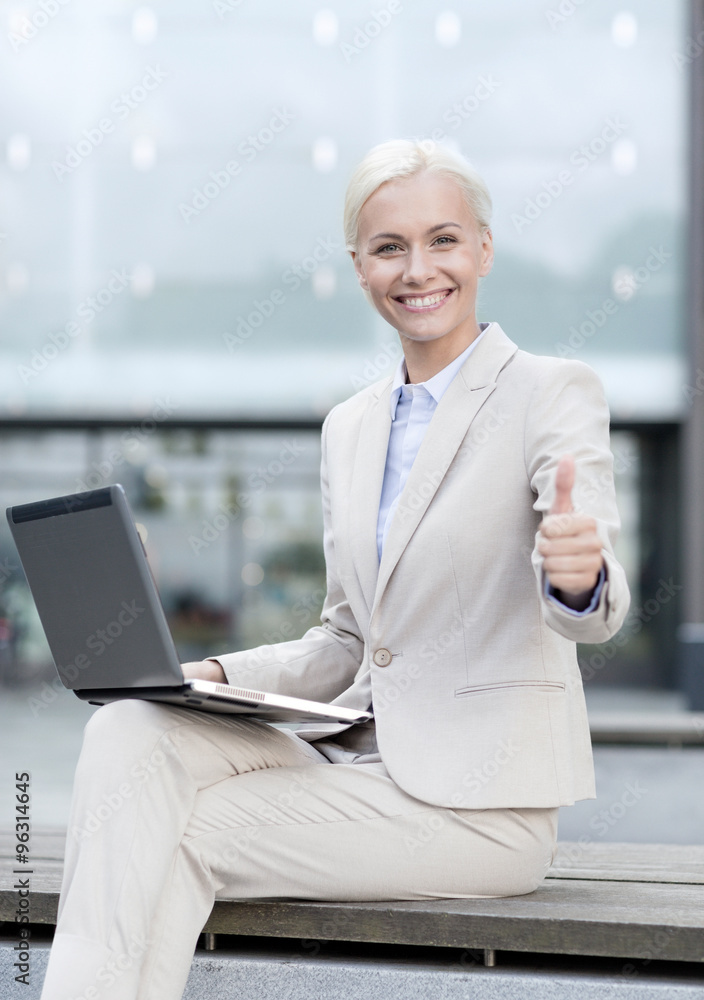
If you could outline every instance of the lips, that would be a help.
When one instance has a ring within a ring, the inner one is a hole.
[[[412,310],[423,310],[435,308],[440,304],[452,293],[453,289],[445,289],[433,292],[422,296],[416,295],[404,295],[394,297],[398,302],[405,307]]]

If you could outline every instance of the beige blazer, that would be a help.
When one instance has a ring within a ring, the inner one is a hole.
[[[389,434],[391,377],[378,382],[331,410],[322,429],[322,483],[327,590],[321,621],[299,640],[218,656],[230,683],[367,708],[372,698],[379,750],[391,777],[408,793],[426,802],[458,808],[552,807],[595,796],[590,739],[575,642],[604,642],[621,627],[630,599],[624,572],[614,556],[613,545],[619,526],[614,494],[607,405],[597,376],[585,363],[535,356],[519,349],[493,322],[440,401],[405,486],[379,562],[376,545],[376,526]],[[552,500],[556,464],[565,452],[575,456],[574,506],[597,518],[607,576],[596,610],[578,618],[544,596],[541,558],[535,549],[538,527]]]

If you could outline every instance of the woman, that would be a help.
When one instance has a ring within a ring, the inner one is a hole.
[[[444,149],[397,140],[374,148],[356,170],[347,192],[345,236],[360,285],[375,308],[398,331],[405,356],[396,373],[332,409],[323,426],[322,473],[327,593],[320,624],[297,640],[184,665],[184,675],[374,709],[374,723],[291,734],[254,722],[131,701],[103,707],[89,721],[77,772],[58,927],[43,995],[46,1000],[78,996],[169,1000],[181,996],[199,933],[216,896],[370,900],[513,895],[532,891],[545,876],[554,855],[558,808],[594,794],[590,741],[574,641],[603,642],[619,629],[630,602],[624,575],[612,552],[618,521],[612,486],[607,407],[597,377],[583,363],[532,356],[518,349],[495,323],[476,323],[477,282],[492,268],[489,192],[467,163]],[[111,815],[98,825],[85,822],[101,802],[111,802]]]

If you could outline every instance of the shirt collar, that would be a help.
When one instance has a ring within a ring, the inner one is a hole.
[[[437,405],[457,373],[483,336],[490,323],[479,323],[481,331],[478,337],[455,359],[443,369],[425,382],[416,384],[425,388]],[[391,420],[395,419],[396,411],[402,388],[406,384],[407,372],[405,360],[402,356],[396,369],[391,390],[390,402]]]

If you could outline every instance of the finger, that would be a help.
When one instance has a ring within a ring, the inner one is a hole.
[[[555,571],[547,575],[551,585],[554,589],[575,595],[593,590],[599,578],[600,568],[595,570],[571,571]]]
[[[571,535],[558,538],[539,538],[538,543],[538,552],[547,559],[556,556],[584,556],[601,555],[601,539],[589,535]]]
[[[571,494],[574,484],[575,473],[574,468],[574,458],[570,455],[565,455],[560,460],[557,467],[555,485],[555,496],[549,514],[560,514],[571,513],[573,509]]]
[[[552,544],[563,538],[567,543],[592,544],[596,547],[601,548],[601,542],[593,519],[577,515],[548,515],[540,525],[539,534],[541,540],[548,541]]]
[[[597,576],[603,564],[603,553],[592,551],[576,554],[550,554],[543,559],[543,568],[553,586],[558,586],[554,578],[564,575],[576,575]]]
[[[545,538],[572,537],[581,535],[597,537],[596,524],[595,520],[588,515],[572,514],[549,514],[542,521],[539,528],[541,535]]]
[[[579,556],[569,555],[553,555],[546,558],[543,564],[544,570],[551,580],[554,575],[565,574],[589,574],[598,573],[601,567],[602,562],[600,553],[586,553]]]

